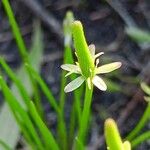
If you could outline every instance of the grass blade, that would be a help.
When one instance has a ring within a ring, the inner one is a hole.
[[[2,140],[9,145],[10,148],[14,149],[15,146],[18,140],[19,134],[19,130],[17,125],[7,104],[5,102],[1,108],[0,116],[0,120],[1,124],[0,125],[0,139]],[[18,71],[17,70],[16,76],[18,79],[18,80],[22,81],[22,83],[27,91],[28,95],[31,96],[33,92],[33,91],[32,87],[31,82],[26,72],[26,70],[24,66],[22,65]],[[29,58],[30,64],[34,67],[37,72],[39,72],[40,68],[41,60],[43,52],[43,48],[38,47],[41,49],[31,49],[31,51],[29,54]],[[14,83],[11,87],[11,89],[15,97],[20,100],[21,103],[23,101],[22,98],[18,92],[18,90],[15,84]],[[13,137],[12,139],[10,135],[10,133]],[[11,129],[9,126],[11,123]],[[1,149],[1,145],[0,147]]]
[[[18,118],[19,116],[19,120],[22,122],[24,122],[25,126],[26,124],[27,129],[31,134],[31,135],[35,141],[36,145],[37,143],[37,148],[41,150],[45,150],[44,149],[42,145],[41,141],[37,133],[36,132],[34,127],[32,123],[29,118],[28,114],[27,113],[22,107],[19,103],[17,99],[14,96],[6,84],[3,78],[1,76],[0,78],[0,83],[2,90],[2,91],[7,102],[11,110],[14,114],[15,118],[17,115],[17,120],[18,122]]]
[[[19,51],[21,55],[22,59],[24,62],[28,61],[28,56],[26,47],[22,37],[21,34],[20,30],[16,21],[11,7],[8,0],[2,0],[2,3],[7,14],[9,21],[10,24],[12,29],[13,34],[16,40],[17,46],[18,44]]]
[[[31,65],[26,64],[26,66],[29,71],[38,83],[39,84],[41,88],[48,100],[50,104],[55,110],[58,114],[60,111],[58,106],[57,101],[54,97],[52,93],[49,88],[40,76],[33,68],[34,67],[29,66]]]
[[[52,134],[46,126],[40,117],[32,101],[30,103],[30,110],[32,117],[32,118],[34,121],[37,127],[38,127],[41,134],[43,138],[44,142],[46,146],[46,150],[47,149],[59,150],[59,148]]]

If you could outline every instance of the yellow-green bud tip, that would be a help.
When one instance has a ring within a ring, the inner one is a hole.
[[[83,28],[82,25],[82,23],[78,20],[77,20],[73,22],[73,27],[78,27]]]
[[[105,126],[109,127],[116,126],[116,125],[115,121],[111,118],[108,118],[105,122]]]

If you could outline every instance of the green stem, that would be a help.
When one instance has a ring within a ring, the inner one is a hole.
[[[17,44],[21,57],[24,63],[26,63],[30,64],[28,56],[27,48],[26,47],[22,36],[18,25],[14,15],[13,12],[13,11],[10,4],[8,0],[2,0],[3,5],[8,17],[10,25],[11,25],[11,28]],[[28,72],[30,79],[31,82],[33,87],[35,96],[35,100],[37,108],[41,115],[42,113],[43,115],[42,107],[39,105],[41,105],[40,100],[38,96],[39,96],[38,88],[34,80],[29,72]]]
[[[76,144],[75,147],[76,145],[76,149],[80,150],[84,149],[83,147],[87,133],[88,126],[90,113],[91,104],[93,92],[93,84],[90,90],[88,86],[86,82],[86,88],[84,102],[83,111],[81,116],[81,120],[78,133]]]
[[[71,148],[71,146],[72,146],[75,134],[75,129],[77,129],[79,127],[81,119],[81,106],[80,102],[83,91],[83,84],[81,87],[74,91],[74,98],[72,108],[70,120],[69,133],[69,142],[70,140],[69,144],[69,148]]]
[[[126,139],[130,141],[131,140],[140,132],[145,125],[148,120],[150,117],[150,102],[149,102],[145,110],[143,115],[137,125],[129,134],[126,138]]]
[[[16,42],[18,46],[21,56],[24,62],[28,62],[28,55],[26,47],[23,39],[18,25],[16,21],[11,7],[8,0],[2,0],[2,2],[8,17],[12,30],[14,36],[16,40]]]
[[[132,139],[131,144],[132,148],[138,147],[136,146],[138,145],[145,141],[150,139],[150,131],[148,131],[144,133],[139,136],[133,140]]]
[[[33,120],[38,128],[40,132],[42,137],[43,137],[43,140],[45,144],[47,150],[48,149],[59,150],[58,144],[56,142],[52,134],[47,127],[40,117],[35,107],[35,106],[31,100],[30,105],[30,110],[31,116]]]
[[[35,103],[36,109],[37,109],[39,113],[41,118],[44,119],[44,112],[41,102],[41,98],[39,90],[37,83],[34,79],[31,73],[31,71],[30,73],[27,69],[29,76],[29,77],[31,81],[34,92],[33,98],[34,96],[33,100]]]

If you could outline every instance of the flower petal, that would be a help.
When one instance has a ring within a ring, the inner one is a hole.
[[[92,56],[93,58],[95,54],[95,45],[94,44],[90,44],[89,46],[89,50]]]
[[[94,73],[99,74],[108,73],[113,71],[121,67],[122,63],[120,62],[115,62],[111,63],[108,64],[104,65],[103,65],[97,68],[96,67],[96,72]]]
[[[79,66],[71,64],[64,64],[60,66],[62,67],[61,68],[64,70],[74,73],[80,73],[81,72]]]
[[[144,100],[148,102],[150,102],[150,97],[148,96],[144,96]]]
[[[74,72],[69,72],[64,76],[67,77],[73,73]]]
[[[86,79],[82,76],[79,77],[72,81],[65,87],[64,91],[67,93],[72,91],[76,89],[81,86],[81,85],[85,80]]]
[[[98,53],[94,56],[94,60],[95,59],[104,54],[104,52],[100,52]]]
[[[94,76],[92,82],[96,87],[103,91],[106,91],[107,90],[107,86],[103,80],[98,76]]]
[[[146,83],[142,82],[141,85],[142,90],[148,95],[150,96],[150,88]]]

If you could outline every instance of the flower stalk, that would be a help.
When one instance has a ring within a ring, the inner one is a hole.
[[[85,81],[86,85],[86,90],[84,99],[84,103],[83,110],[81,114],[81,120],[79,125],[79,129],[77,135],[75,145],[75,149],[81,150],[84,149],[84,144],[87,133],[87,131],[89,120],[91,104],[92,100],[93,90],[93,85],[94,85],[99,89],[103,91],[106,91],[107,87],[104,81],[96,74],[103,74],[108,73],[117,69],[121,66],[121,62],[116,62],[104,65],[98,67],[99,61],[98,57],[105,53],[101,52],[97,54],[95,54],[95,46],[96,45],[92,44],[88,46],[85,37],[83,29],[83,27],[80,21],[74,21],[72,25],[72,31],[74,43],[74,45],[78,62],[76,62],[76,65],[72,64],[65,64],[61,65],[61,69],[70,72],[66,74],[66,77],[74,73],[81,75],[75,79],[65,86],[64,90],[66,93],[75,90],[81,86]]]

